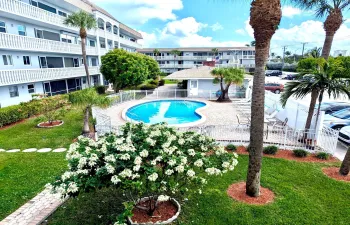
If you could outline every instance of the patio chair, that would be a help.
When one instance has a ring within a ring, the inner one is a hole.
[[[286,127],[288,122],[288,118],[285,118],[285,119],[280,125],[279,122],[275,122],[272,127],[272,131],[274,128],[278,128],[283,130],[284,133],[284,128]]]
[[[248,118],[248,122],[244,123],[242,122],[239,115],[238,114],[236,115],[238,123],[240,126],[245,126],[249,127],[250,125],[250,121]]]

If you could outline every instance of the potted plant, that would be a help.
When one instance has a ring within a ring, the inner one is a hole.
[[[121,135],[109,134],[96,141],[83,137],[79,137],[77,142],[72,144],[67,154],[67,158],[70,169],[66,172],[53,183],[47,186],[55,193],[59,193],[63,196],[76,196],[81,192],[95,190],[96,188],[111,187],[117,188],[128,199],[124,202],[125,210],[118,218],[116,224],[123,224],[127,221],[132,224],[147,224],[152,222],[156,224],[167,224],[175,220],[181,211],[180,200],[190,193],[201,193],[201,187],[207,183],[206,175],[220,175],[234,169],[237,163],[237,153],[227,153],[224,147],[217,144],[211,138],[192,132],[179,132],[174,128],[164,124],[150,125],[140,124],[127,124],[121,128]]]

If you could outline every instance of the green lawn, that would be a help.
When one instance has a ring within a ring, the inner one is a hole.
[[[176,84],[179,82],[176,80],[171,80],[165,79],[165,84]],[[162,79],[167,76],[161,76],[161,80]]]
[[[252,206],[237,202],[227,196],[226,190],[230,184],[245,180],[248,156],[240,156],[239,164],[235,170],[221,177],[214,177],[209,179],[207,187],[203,191],[203,195],[189,196],[189,201],[183,205],[183,210],[179,219],[176,224],[217,225],[252,224],[332,224],[349,224],[350,218],[350,184],[330,179],[323,175],[321,168],[327,164],[291,162],[281,159],[263,158],[262,185],[271,189],[276,195],[275,203],[263,206]],[[78,198],[69,200],[61,207],[54,214],[49,220],[49,224],[65,225],[86,224],[110,224],[120,212],[121,204],[120,195],[111,189],[107,189],[94,193],[81,194]]]
[[[38,193],[43,190],[45,184],[54,180],[56,176],[61,174],[67,169],[67,163],[65,160],[65,153],[0,153],[0,221],[36,195]],[[68,147],[74,138],[75,138],[81,133],[82,121],[82,114],[80,110],[73,110],[65,115],[64,120],[65,124],[59,127],[50,129],[38,128],[34,127],[37,123],[34,118],[4,130],[0,130],[0,148],[8,149],[19,148],[22,150],[26,148],[40,148],[47,147],[51,148]]]
[[[24,122],[11,127],[6,129],[0,130],[0,148],[7,149],[13,149],[18,148],[22,150],[29,148],[42,148],[46,147],[51,148],[65,147],[69,147],[69,145],[72,141],[75,138],[81,133],[81,129],[83,121],[82,116],[81,110],[72,110],[67,113],[63,119],[64,123],[62,126],[48,129],[44,128],[37,128],[36,126],[38,122],[35,118],[30,119]]]

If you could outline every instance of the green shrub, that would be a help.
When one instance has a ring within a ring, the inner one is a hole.
[[[149,82],[149,84],[158,86],[159,82],[157,80],[153,80]]]
[[[153,89],[157,88],[157,86],[152,84],[145,84],[147,85],[142,85],[140,88],[140,90],[155,90]]]
[[[48,110],[53,110],[58,108],[56,107],[61,107],[61,102],[69,100],[68,99],[68,95],[59,95],[55,96],[42,99],[35,99],[28,102],[21,103],[17,105],[6,107],[0,109],[0,127],[1,127],[15,123],[24,119],[32,117],[32,116],[41,114],[47,111]],[[45,101],[45,105],[43,104],[43,100]]]
[[[95,86],[95,88],[98,94],[102,95],[105,94],[106,89],[105,86],[101,85],[97,86]]]
[[[320,152],[316,154],[316,157],[323,160],[328,160],[330,156],[328,153],[322,152]]]
[[[263,153],[266,154],[275,155],[277,153],[278,149],[278,147],[276,146],[268,146],[263,149]]]
[[[295,149],[294,151],[293,149],[293,154],[297,157],[302,158],[307,156],[308,154],[308,152],[302,149]]]
[[[232,151],[236,151],[236,149],[237,149],[235,145],[231,144],[228,144],[226,147],[226,149]]]
[[[165,82],[165,80],[161,79],[159,82],[159,86],[164,86]]]

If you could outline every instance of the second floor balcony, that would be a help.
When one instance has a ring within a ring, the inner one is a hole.
[[[125,38],[120,37],[119,40],[120,44],[125,46],[130,47],[137,49],[142,47],[142,45],[136,42],[129,40]]]
[[[34,82],[46,81],[70,78],[79,77],[85,76],[85,71],[84,67],[72,67],[70,68],[48,68],[26,69],[0,70],[0,86],[4,86],[8,85],[19,84]],[[94,67],[89,67],[89,71],[91,75],[99,74],[100,73],[98,65]]]
[[[56,41],[25,36],[16,35],[12,34],[4,33],[0,33],[0,49],[15,50],[25,51],[42,52],[63,53],[70,54],[74,54],[81,55],[82,53],[81,45]],[[86,46],[87,55],[98,55],[98,51],[96,47]]]

